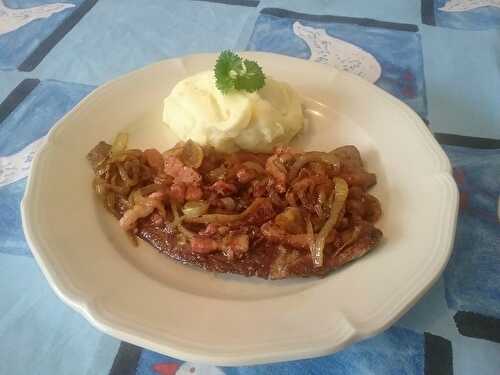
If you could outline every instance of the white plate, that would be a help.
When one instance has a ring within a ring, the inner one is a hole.
[[[453,242],[457,208],[457,188],[451,176],[449,161],[419,117],[405,105],[380,89],[355,76],[318,64],[274,54],[247,53],[262,65],[266,73],[291,84],[305,97],[310,125],[295,143],[306,149],[327,150],[346,144],[358,145],[369,170],[377,173],[378,183],[372,192],[381,200],[384,214],[378,225],[384,232],[384,242],[372,253],[323,279],[269,281],[213,274],[176,263],[145,244],[137,248],[132,247],[114,219],[104,211],[91,189],[92,172],[84,156],[100,140],[111,141],[118,131],[129,131],[132,146],[167,148],[177,141],[161,122],[162,100],[179,79],[213,66],[216,54],[204,54],[163,61],[126,75],[97,89],[70,112],[50,131],[47,142],[34,161],[22,205],[23,226],[28,243],[49,282],[61,299],[86,317],[94,326],[116,337],[150,349],[189,361],[229,365],[264,363],[325,355],[385,329],[410,307],[436,280],[447,262]]]

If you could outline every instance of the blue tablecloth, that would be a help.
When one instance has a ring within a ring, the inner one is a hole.
[[[500,174],[500,1],[496,0],[260,0],[177,1],[155,0],[60,0],[0,0],[0,374],[413,374],[455,374],[500,375],[500,235],[499,212]],[[98,331],[54,295],[30,253],[21,229],[19,207],[31,158],[52,125],[95,87],[116,76],[158,60],[179,55],[224,49],[269,51],[312,60],[357,73],[406,102],[423,117],[451,159],[460,192],[460,211],[454,252],[443,276],[412,310],[387,331],[336,354],[316,359],[250,367],[227,368],[187,363],[122,342]]]

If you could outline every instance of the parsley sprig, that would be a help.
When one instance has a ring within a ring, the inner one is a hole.
[[[265,76],[260,66],[254,61],[247,60],[228,50],[221,52],[216,62],[214,70],[217,87],[224,95],[233,90],[243,90],[249,92],[254,92],[263,87],[265,83]]]

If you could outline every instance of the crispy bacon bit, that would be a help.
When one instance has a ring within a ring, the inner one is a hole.
[[[191,246],[191,250],[196,253],[206,254],[209,253],[217,251],[219,249],[219,245],[216,240],[213,239],[208,237],[202,236],[195,236],[190,240]]]
[[[243,167],[236,172],[236,176],[238,180],[239,183],[243,184],[247,184],[258,176],[257,170],[246,167]]]
[[[199,232],[200,235],[211,236],[212,236],[218,233],[219,226],[220,225],[215,223],[211,223],[207,225],[203,231]]]
[[[293,147],[287,146],[283,146],[283,145],[275,148],[274,153],[279,156],[280,160],[284,163],[286,163],[292,160],[296,155],[301,154],[292,148]]]
[[[266,179],[261,179],[263,180],[256,180],[252,181],[252,193],[253,197],[260,197],[264,196],[267,192],[267,186],[268,184]]]
[[[185,199],[189,201],[197,200],[201,200],[203,196],[203,192],[201,188],[199,186],[193,185],[188,185],[186,189],[185,195]]]
[[[174,177],[174,183],[197,184],[201,183],[201,175],[197,171],[192,168],[185,166],[177,157],[169,155],[165,158],[164,165],[164,169],[166,174]]]
[[[166,174],[162,171],[161,171],[153,177],[153,183],[158,184],[171,184],[173,181],[173,177]]]
[[[219,180],[214,183],[211,187],[211,189],[215,191],[218,194],[225,197],[230,195],[236,192],[237,188],[234,184],[228,183],[222,180]]]
[[[184,184],[182,183],[175,183],[170,187],[169,194],[170,198],[175,201],[179,202],[183,202],[185,198],[185,194],[186,188]]]
[[[217,229],[217,233],[220,235],[226,235],[229,231],[229,227],[227,226],[219,226]]]
[[[151,216],[151,221],[154,225],[161,226],[163,223],[164,225],[164,219],[161,215],[157,213],[153,213]]]
[[[227,160],[232,163],[234,164],[238,164],[250,161],[253,162],[260,164],[260,165],[264,165],[266,160],[269,155],[267,154],[263,154],[247,152],[240,151],[233,154],[227,156]]]
[[[224,255],[230,259],[239,258],[248,251],[249,247],[249,236],[246,234],[228,234],[222,241],[221,248]]]

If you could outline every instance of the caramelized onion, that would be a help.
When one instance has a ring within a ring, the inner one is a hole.
[[[348,186],[345,180],[336,176],[333,180],[336,189],[332,195],[333,201],[330,207],[330,216],[321,229],[316,238],[313,245],[311,247],[311,255],[314,267],[321,267],[323,264],[323,253],[327,238],[329,234],[335,226],[338,220],[348,195]]]
[[[252,169],[261,174],[265,174],[265,171],[262,165],[254,161],[246,161],[242,163],[242,165],[250,169]]]
[[[207,173],[207,177],[210,182],[213,182],[219,180],[224,179],[225,176],[227,172],[227,169],[222,165],[212,170],[211,170]]]
[[[276,216],[274,220],[277,225],[284,230],[289,233],[293,234],[304,233],[306,224],[301,211],[300,208],[294,207],[287,207],[284,211]]]
[[[194,223],[208,224],[211,223],[226,224],[247,219],[247,218],[263,205],[269,203],[272,208],[272,204],[268,198],[256,198],[249,207],[248,207],[242,212],[238,214],[207,214],[197,218],[186,218],[186,222],[187,221]]]
[[[288,175],[289,181],[292,181],[298,174],[301,168],[310,162],[317,161],[323,162],[333,166],[336,169],[340,168],[340,160],[336,155],[323,152],[312,151],[314,152],[309,152],[305,153],[298,157],[294,163],[291,167]]]
[[[187,166],[195,169],[200,167],[203,161],[204,156],[203,149],[196,143],[189,139],[184,145],[182,149],[181,159],[183,163]]]
[[[128,142],[128,134],[126,133],[118,133],[113,142],[110,153],[112,157],[114,157],[120,154],[126,150]]]
[[[154,184],[150,184],[141,188],[141,193],[142,195],[147,196],[152,193],[164,190],[166,187],[166,185],[164,184],[158,184],[152,183]]]
[[[125,185],[130,187],[136,185],[138,182],[138,178],[136,175],[134,178],[130,178],[126,169],[124,165],[123,164],[119,164],[117,165],[119,173],[119,174],[122,180],[125,184]]]
[[[306,231],[309,241],[309,247],[312,254],[314,242],[315,241],[314,232],[313,226],[309,216],[309,214],[306,218]]]
[[[198,217],[205,214],[208,211],[209,205],[206,201],[198,200],[196,201],[189,201],[185,203],[182,209],[183,214],[187,217],[191,218],[194,217]]]
[[[175,202],[171,202],[171,209],[174,219],[172,223],[173,226],[182,234],[187,238],[192,238],[195,234],[187,229],[182,225],[182,221],[184,220],[184,217],[180,217],[179,215],[177,206]]]
[[[156,209],[163,219],[167,216],[163,204],[159,200],[147,197],[143,197],[140,192],[140,190],[136,190],[132,192],[130,199],[134,202],[133,206],[125,211],[123,215],[120,220],[120,224],[123,229],[127,230],[131,230],[135,228],[136,224],[139,219],[144,218],[150,215]]]
[[[358,240],[359,237],[361,233],[361,227],[362,226],[358,225],[354,227],[354,228],[350,238],[345,242],[344,243],[341,247],[337,249],[333,256],[335,256],[341,252],[347,247],[351,245]]]

